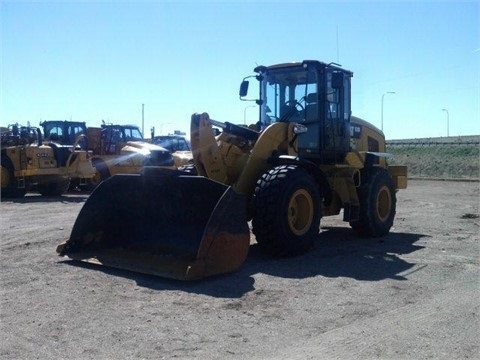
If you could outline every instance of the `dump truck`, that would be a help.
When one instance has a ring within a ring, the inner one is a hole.
[[[134,125],[103,124],[99,127],[87,127],[85,122],[56,120],[50,120],[41,122],[46,138],[65,144],[72,144],[79,135],[85,134],[86,138],[79,143],[81,147],[91,153],[92,162],[95,168],[95,176],[87,181],[86,188],[92,190],[102,181],[113,175],[139,173],[145,165],[174,167],[173,156],[165,149],[145,141],[138,126]]]
[[[78,143],[70,145],[64,145],[44,140],[40,128],[15,124],[2,129],[1,136],[1,198],[17,198],[22,197],[29,191],[34,189],[44,196],[60,196],[68,189],[72,177],[84,180],[94,177],[95,171],[87,152],[79,148]]]
[[[259,121],[249,127],[212,119],[207,113],[196,113],[191,116],[191,143],[197,175],[147,166],[141,174],[133,176],[114,176],[101,184],[85,203],[76,220],[69,239],[57,247],[57,254],[79,260],[182,280],[192,280],[233,271],[239,268],[246,259],[251,242],[250,225],[259,247],[268,254],[280,257],[300,255],[309,250],[320,235],[320,219],[325,216],[341,215],[361,237],[382,237],[388,234],[393,224],[396,210],[396,191],[407,187],[407,170],[405,166],[389,166],[384,133],[368,122],[351,115],[351,80],[353,73],[336,64],[317,61],[298,62],[256,67],[252,76],[259,84],[259,97],[248,98],[249,76],[242,81],[239,94],[241,99],[255,101],[259,108]],[[216,137],[214,128],[221,131]]]

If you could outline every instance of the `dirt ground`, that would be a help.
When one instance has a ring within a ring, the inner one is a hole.
[[[88,195],[72,194],[48,200],[34,194],[18,201],[1,201],[0,252],[1,270],[1,327],[0,358],[7,359],[364,359],[480,359],[480,267],[479,210],[480,194],[478,182],[417,181],[409,182],[409,188],[398,193],[397,217],[391,234],[381,239],[358,239],[340,217],[322,218],[322,228],[314,249],[304,256],[291,259],[274,259],[263,256],[253,244],[246,262],[238,272],[190,283],[185,283],[129,272],[75,263],[55,255],[56,245],[68,238],[76,217]]]

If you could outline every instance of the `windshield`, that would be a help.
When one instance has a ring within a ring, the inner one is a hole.
[[[263,105],[262,106],[261,117],[262,127],[266,127],[273,122],[285,121],[286,122],[301,122],[315,120],[309,116],[317,113],[312,108],[318,106],[317,79],[317,71],[300,68],[288,69],[269,70],[264,78],[261,85]]]
[[[143,137],[138,127],[126,127],[124,128],[125,140],[128,141],[142,141],[143,139]]]
[[[62,137],[63,137],[63,123],[60,123],[53,122],[49,123],[43,124],[45,138],[49,138],[52,140],[57,140]]]
[[[44,131],[44,135],[46,139],[53,141],[57,141],[63,144],[67,144],[72,145],[77,139],[80,134],[86,134],[86,127],[85,123],[52,121],[50,122],[46,122],[42,124]]]
[[[154,143],[168,150],[173,152],[178,151],[190,151],[190,149],[187,142],[184,138],[173,137],[167,136],[161,136],[154,139]]]

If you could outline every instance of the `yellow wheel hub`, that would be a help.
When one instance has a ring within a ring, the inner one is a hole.
[[[383,186],[379,191],[377,195],[376,208],[378,218],[383,222],[385,222],[388,218],[391,212],[392,202],[391,194],[388,187],[387,186]]]
[[[299,236],[303,235],[308,232],[311,226],[313,220],[314,214],[314,206],[313,201],[310,195],[305,189],[300,189],[295,191],[290,200],[288,206],[288,220],[289,226],[291,230],[295,235]]]

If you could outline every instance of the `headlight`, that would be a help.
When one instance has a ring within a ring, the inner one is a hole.
[[[299,124],[295,124],[293,128],[293,133],[296,134],[300,134],[305,133],[309,130],[308,129],[305,125]]]

